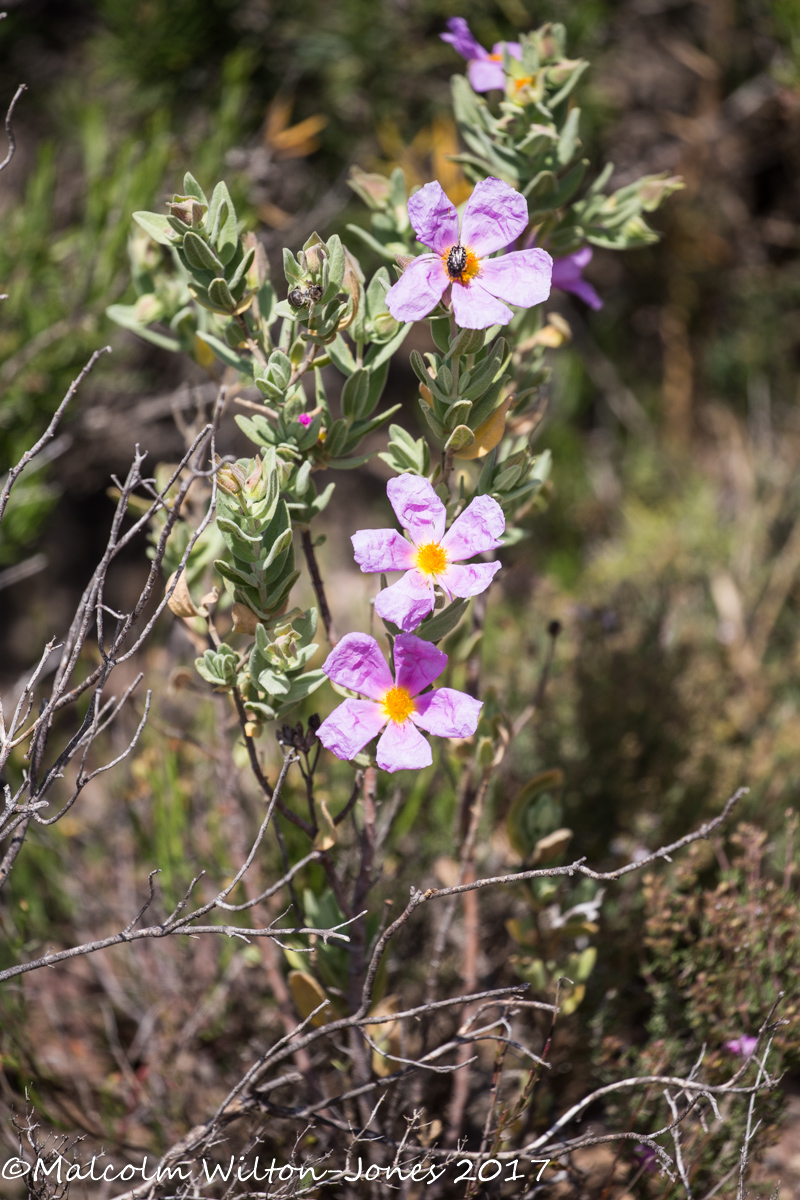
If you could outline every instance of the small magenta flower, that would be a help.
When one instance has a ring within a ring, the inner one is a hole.
[[[575,294],[590,307],[597,311],[603,307],[603,301],[593,287],[582,277],[582,271],[591,260],[593,253],[591,246],[585,246],[570,254],[553,260],[552,277],[552,287],[557,289]]]
[[[418,240],[433,250],[414,259],[387,294],[387,306],[394,319],[405,322],[420,320],[433,310],[450,287],[452,307],[457,324],[463,328],[484,329],[496,324],[506,324],[513,315],[506,303],[528,308],[544,301],[550,295],[552,260],[547,252],[536,247],[513,252],[496,259],[487,257],[516,240],[525,230],[528,220],[527,202],[521,194],[501,180],[491,177],[477,183],[463,213],[460,235],[457,212],[438,182],[430,182],[408,200],[408,213]]]
[[[446,509],[427,479],[405,474],[388,481],[387,494],[400,523],[410,536],[410,542],[394,529],[359,530],[351,538],[357,563],[365,573],[403,570],[401,579],[379,593],[375,601],[375,612],[410,633],[433,610],[435,602],[434,584],[438,584],[449,598],[474,596],[486,590],[501,564],[497,562],[459,565],[463,560],[500,546],[505,520],[501,506],[489,496],[476,496],[445,533]]]
[[[377,763],[383,770],[393,772],[404,769],[420,769],[432,763],[432,750],[419,729],[440,737],[461,738],[475,734],[482,703],[466,694],[446,687],[419,694],[443,672],[448,656],[428,642],[409,634],[399,634],[394,643],[394,679],[375,639],[359,632],[344,635],[321,668],[333,682],[359,693],[369,699],[348,698],[330,714],[317,731],[320,742],[340,759],[350,760],[383,730],[377,746]]]
[[[740,1035],[739,1037],[725,1042],[724,1047],[732,1054],[745,1058],[749,1057],[753,1054],[758,1042],[758,1038],[750,1035]]]
[[[311,413],[301,413],[297,418],[298,422],[303,426],[307,428],[312,424],[314,418]]]
[[[494,45],[491,53],[479,44],[473,36],[465,19],[460,17],[454,17],[447,21],[449,32],[440,35],[441,39],[451,44],[458,53],[468,61],[468,78],[474,91],[479,92],[505,88],[505,74],[503,69],[504,49],[515,59],[521,59],[521,45],[516,42],[499,42]]]

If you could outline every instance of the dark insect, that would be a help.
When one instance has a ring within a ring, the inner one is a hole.
[[[308,287],[307,294],[312,303],[320,300],[323,294],[323,289],[321,285],[317,284],[312,284]]]
[[[288,294],[288,300],[291,305],[296,308],[302,308],[308,303],[309,293],[298,287],[294,287]]]
[[[467,265],[467,252],[465,248],[459,244],[451,248],[448,254],[446,265],[449,276],[456,279],[460,278]]]

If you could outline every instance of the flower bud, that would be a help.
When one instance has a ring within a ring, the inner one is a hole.
[[[651,212],[658,208],[664,199],[674,192],[684,187],[684,182],[680,176],[669,176],[665,175],[647,177],[639,181],[638,191],[642,207],[647,212]]]
[[[394,319],[388,311],[377,314],[374,318],[373,323],[374,329],[377,334],[382,337],[386,337],[395,333],[400,328],[400,323]]]
[[[245,483],[245,478],[241,470],[237,464],[226,464],[220,468],[217,474],[217,482],[219,487],[229,495],[236,496],[244,489]]]
[[[367,173],[354,166],[350,173],[349,185],[369,207],[375,211],[379,211],[385,208],[390,196],[390,180],[383,175]]]
[[[137,321],[143,325],[159,320],[163,314],[163,307],[160,301],[155,294],[149,293],[138,298],[135,307],[135,316]]]
[[[318,243],[311,246],[304,251],[307,270],[313,274],[321,269],[324,261],[327,256],[327,252],[324,244]]]
[[[245,490],[249,498],[257,500],[261,499],[265,493],[267,484],[267,480],[263,473],[263,460],[257,456],[254,460],[253,469],[245,481]]]
[[[182,221],[193,228],[199,227],[203,224],[207,207],[194,197],[175,195],[172,202],[168,206],[170,215]]]

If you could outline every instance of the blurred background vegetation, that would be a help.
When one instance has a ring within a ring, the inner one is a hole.
[[[486,676],[523,708],[537,687],[552,618],[562,622],[545,707],[515,741],[492,814],[500,847],[512,798],[543,770],[563,772],[538,834],[566,825],[574,831],[570,851],[613,865],[692,826],[744,782],[752,789],[740,812],[770,839],[758,861],[797,923],[796,882],[784,872],[785,811],[799,808],[800,747],[800,0],[336,0],[18,0],[0,25],[3,106],[19,81],[29,85],[15,117],[17,154],[0,187],[2,319],[0,323],[0,473],[35,439],[90,351],[109,340],[115,349],[92,374],[45,467],[26,476],[0,543],[0,672],[13,680],[62,622],[108,523],[108,473],[124,468],[136,439],[158,460],[171,458],[183,442],[174,420],[208,378],[202,363],[180,359],[114,328],[103,314],[108,303],[132,301],[127,249],[133,209],[158,208],[189,167],[204,182],[227,178],[238,210],[258,233],[274,263],[283,243],[297,248],[314,227],[325,235],[367,218],[346,185],[348,168],[404,168],[410,185],[437,176],[457,187],[448,80],[463,64],[438,37],[448,16],[464,15],[484,46],[554,18],[568,25],[570,51],[593,61],[581,98],[586,153],[615,163],[612,187],[662,169],[683,175],[687,186],[656,214],[661,243],[625,256],[596,251],[588,274],[605,303],[598,314],[558,293],[548,308],[567,318],[573,341],[559,355],[539,444],[554,451],[554,471],[546,508],[528,518],[529,538],[511,551],[485,634]],[[3,922],[16,948],[45,940],[52,921],[70,928],[78,873],[94,878],[100,841],[112,838],[130,881],[135,860],[162,863],[168,890],[185,859],[223,863],[235,853],[217,823],[240,820],[224,790],[225,753],[214,716],[219,701],[199,700],[179,673],[194,651],[166,628],[148,666],[162,682],[155,725],[172,740],[144,739],[113,815],[102,793],[21,863]],[[701,985],[666,997],[661,973],[681,952],[658,925],[658,885],[646,893],[622,886],[605,898],[587,995],[562,1039],[562,1092],[589,1074],[588,1035],[615,996],[618,1046],[602,1040],[601,1069],[636,1050],[646,1026],[688,1061],[696,1044],[755,1032],[770,998],[769,946],[742,982],[738,1011],[721,1018]],[[125,1008],[114,972],[134,988],[122,959],[77,971],[66,986],[61,1028],[79,1021],[81,995],[101,993],[127,1053],[120,1066],[101,1006],[84,1043],[91,1121],[124,1142],[139,1119],[137,1088],[155,1065],[127,1054],[136,1029],[133,1012],[161,1009],[216,948],[192,951],[172,970],[154,948],[158,969]],[[202,1022],[175,1009],[161,1032],[174,1058],[200,1035],[208,1080],[265,1019],[244,984],[247,951],[223,961],[225,988],[213,992],[214,964],[200,966],[210,990]],[[453,802],[445,779],[430,810],[415,787],[395,828],[396,850],[446,877]],[[722,878],[729,902],[749,912],[759,898],[722,844],[674,885],[710,897]],[[40,1100],[67,1121],[78,1118],[64,1088],[70,1064],[39,1056]],[[344,606],[364,600],[336,554],[350,528],[329,530],[328,565],[340,586],[340,629],[359,624]],[[38,1019],[2,1047],[10,1097],[33,1061]],[[351,507],[378,502],[380,471],[340,486]],[[196,1118],[186,1097],[175,1099],[164,1078],[163,1125]],[[417,390],[400,354],[386,400],[411,400]],[[731,953],[711,923],[710,962]],[[786,1040],[787,1067],[797,1072],[797,1032]],[[33,982],[7,1003],[23,1006],[42,986]],[[128,562],[132,581],[140,577],[143,547]],[[127,881],[110,909],[130,907]]]

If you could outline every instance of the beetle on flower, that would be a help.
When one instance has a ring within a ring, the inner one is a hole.
[[[513,315],[507,304],[528,308],[547,300],[551,290],[552,257],[540,248],[523,249],[495,258],[488,257],[521,237],[528,223],[527,201],[519,192],[501,180],[490,176],[476,185],[464,211],[460,232],[458,214],[438,182],[430,182],[408,200],[408,215],[419,241],[433,250],[412,260],[387,295],[387,306],[394,319],[405,322],[418,321],[432,312],[448,290],[455,320],[461,328],[483,329],[508,323]]]
[[[474,596],[486,590],[501,564],[497,562],[460,565],[467,558],[500,547],[506,521],[500,505],[488,495],[475,497],[446,533],[446,508],[427,479],[405,474],[388,481],[387,494],[400,523],[410,536],[410,542],[394,529],[359,530],[351,538],[357,563],[365,573],[404,570],[403,578],[379,593],[375,601],[375,612],[408,633],[433,610],[435,602],[434,585],[438,584],[449,598]]]
[[[450,688],[442,688],[420,694],[441,675],[447,663],[447,655],[432,644],[410,634],[399,634],[394,643],[395,676],[394,680],[375,638],[365,634],[351,633],[343,637],[329,655],[322,669],[332,682],[359,693],[368,699],[348,698],[329,715],[316,732],[319,740],[340,759],[350,760],[381,732],[377,748],[377,765],[388,772],[426,767],[432,763],[432,750],[419,729],[441,737],[462,738],[475,734],[482,704],[471,696]]]

